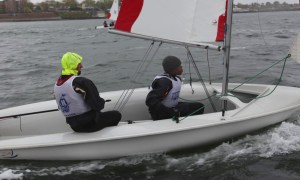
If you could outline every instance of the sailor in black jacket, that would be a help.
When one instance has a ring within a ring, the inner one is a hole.
[[[100,112],[104,108],[105,100],[99,96],[99,93],[94,83],[90,80],[86,78],[77,76],[81,74],[82,63],[81,65],[82,57],[75,53],[67,52],[62,58],[62,74],[56,82],[54,88],[55,97],[60,110],[66,118],[66,121],[75,132],[94,132],[109,126],[116,126],[121,119],[121,115],[118,111],[114,111]]]
[[[175,116],[187,116],[193,113],[193,115],[198,114],[202,114],[204,110],[203,104],[195,102],[196,103],[179,102],[179,97],[181,86],[181,78],[178,76],[181,75],[183,71],[180,60],[176,57],[172,56],[167,56],[163,61],[162,65],[164,69],[165,73],[161,75],[156,76],[153,81],[151,85],[152,89],[147,96],[146,100],[146,104],[149,108],[149,111],[153,120],[159,120],[164,119],[171,118]]]

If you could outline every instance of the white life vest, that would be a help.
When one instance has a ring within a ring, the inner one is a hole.
[[[182,83],[180,78],[176,77],[175,76],[176,80],[167,76],[166,76],[161,75],[157,76],[153,79],[168,78],[172,83],[172,88],[169,92],[167,96],[162,100],[162,104],[166,106],[167,107],[172,108],[176,106],[177,106],[179,99],[180,92],[181,88],[181,83]]]
[[[71,117],[85,113],[91,110],[90,106],[84,101],[83,95],[75,92],[72,85],[73,81],[77,76],[72,76],[65,82],[61,85],[57,86],[55,82],[54,91],[55,97],[60,111],[62,112],[65,117]]]

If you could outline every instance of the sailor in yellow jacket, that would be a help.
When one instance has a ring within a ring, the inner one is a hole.
[[[90,80],[86,78],[79,76],[83,67],[82,63],[82,57],[76,53],[70,52],[66,52],[63,56],[61,60],[62,69],[61,76],[57,80],[54,87],[54,92],[55,96],[59,109],[66,118],[66,121],[75,132],[94,132],[102,129],[109,126],[117,126],[121,118],[121,113],[117,111],[100,112],[104,108],[105,100],[99,96],[99,93],[94,83]]]

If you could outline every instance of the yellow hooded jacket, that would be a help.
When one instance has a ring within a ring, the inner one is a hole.
[[[75,53],[71,52],[68,52],[64,54],[61,60],[62,70],[61,75],[78,75],[77,67],[82,61],[82,57],[79,55]]]

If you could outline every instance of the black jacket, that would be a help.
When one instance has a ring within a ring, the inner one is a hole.
[[[86,78],[82,77],[76,77],[73,81],[73,86],[76,92],[78,92],[76,89],[76,87],[81,89],[85,91],[85,100],[87,104],[91,107],[91,109],[98,112],[102,110],[103,109],[105,104],[105,100],[99,96],[99,92],[97,89],[97,88],[94,83],[90,80]]]
[[[73,88],[77,93],[84,94],[84,101],[90,106],[92,110],[83,114],[77,116],[69,117],[66,118],[67,123],[72,127],[81,126],[91,126],[94,122],[95,124],[95,117],[96,119],[100,112],[104,107],[105,103],[105,100],[99,96],[99,93],[96,86],[95,85],[92,81],[86,78],[82,77],[76,77],[73,81],[72,86],[73,84]],[[58,84],[60,83],[64,83],[65,81],[71,77],[72,76],[62,76],[57,80]]]
[[[171,108],[164,106],[161,102],[168,94],[171,89],[173,88],[171,80],[167,78],[167,77],[176,79],[167,74],[163,74],[162,76],[167,76],[165,79],[164,77],[157,79],[154,80],[151,85],[152,89],[149,93],[146,98],[146,104],[153,119],[155,120],[167,118],[174,116],[175,112],[173,108]],[[181,77],[175,76],[179,78]]]

